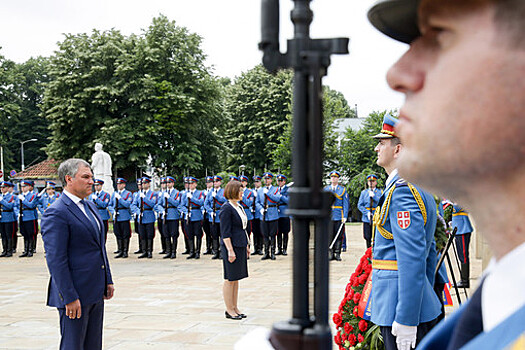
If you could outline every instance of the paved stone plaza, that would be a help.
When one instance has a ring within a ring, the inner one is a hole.
[[[240,281],[239,308],[249,316],[241,321],[225,320],[222,296],[222,262],[205,255],[199,260],[186,260],[186,256],[179,254],[175,260],[163,260],[159,254],[160,244],[157,236],[154,259],[137,259],[133,254],[127,259],[110,259],[112,272],[116,290],[115,297],[105,305],[104,349],[113,350],[156,349],[232,349],[235,342],[245,333],[259,326],[270,328],[274,322],[287,319],[291,316],[292,254],[287,257],[278,256],[276,261],[261,261],[259,255],[249,260],[250,278]],[[42,243],[40,239],[35,258],[0,258],[0,349],[57,349],[59,338],[58,312],[53,308],[45,307],[45,301],[49,277],[42,250]],[[346,224],[349,248],[342,256],[343,261],[330,263],[330,315],[337,310],[347,282],[365,249],[365,243],[361,236],[361,224]],[[475,259],[472,253],[472,277],[480,276],[481,261]],[[107,246],[110,258],[115,248],[114,235],[109,234]],[[137,250],[137,239],[133,236],[130,250]],[[179,237],[179,253],[183,248],[182,238]],[[17,257],[20,253],[20,242]]]

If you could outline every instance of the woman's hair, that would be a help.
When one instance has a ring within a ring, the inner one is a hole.
[[[224,193],[225,198],[229,200],[238,200],[241,186],[242,186],[240,181],[235,180],[229,181],[225,188]]]

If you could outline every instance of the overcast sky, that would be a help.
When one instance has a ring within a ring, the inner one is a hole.
[[[163,14],[178,24],[203,37],[203,48],[208,57],[206,64],[213,67],[216,75],[234,78],[261,62],[262,55],[256,46],[260,40],[260,0],[254,0],[55,0],[24,0],[14,1],[2,0],[0,4],[0,53],[9,59],[22,63],[30,57],[51,55],[57,47],[56,43],[64,39],[63,33],[90,33],[92,29],[105,30],[115,28],[126,34],[139,33],[150,25],[153,17]],[[385,81],[385,75],[388,68],[406,50],[406,46],[387,38],[375,30],[366,20],[366,12],[374,0],[315,0],[310,3],[315,15],[311,28],[311,38],[350,37],[350,55],[332,56],[332,64],[323,83],[343,93],[351,106],[357,105],[359,116],[364,117],[374,110],[397,108],[402,104],[402,96],[390,90]],[[293,37],[293,27],[289,17],[293,4],[292,0],[281,0],[281,51],[285,51],[286,40]]]

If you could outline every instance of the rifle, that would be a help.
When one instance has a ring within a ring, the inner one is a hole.
[[[139,224],[143,224],[142,223],[144,208],[144,201],[142,197],[140,197],[140,208],[139,207],[140,213],[139,220]],[[140,194],[138,195],[140,196]]]
[[[189,225],[190,221],[191,211],[191,200],[192,199],[188,198],[187,210],[188,212],[186,220],[187,221],[187,225]]]
[[[265,197],[264,200],[263,217],[263,221],[265,221],[266,215],[268,208],[268,198],[267,194],[265,194],[263,193]]]
[[[163,225],[166,225],[166,219],[169,202],[168,204],[168,198],[165,198],[165,212],[163,214]],[[168,193],[169,195],[169,192]]]
[[[23,219],[23,213],[24,209],[23,208],[23,204],[22,199],[19,199],[19,204],[20,208],[19,213],[19,225],[20,229],[22,227]]]
[[[118,198],[115,198],[115,220],[118,215],[119,213],[119,207],[118,209],[119,202]]]
[[[256,209],[256,198],[254,194],[254,198],[251,210],[252,214],[254,214],[255,214],[255,213]],[[255,188],[253,191],[256,193],[256,192]],[[254,216],[255,219],[255,215]]]

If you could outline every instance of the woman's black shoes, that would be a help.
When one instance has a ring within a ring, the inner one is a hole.
[[[245,314],[241,313],[239,314],[238,315],[242,318],[246,318],[247,316]]]
[[[241,320],[243,319],[242,315],[238,315],[234,316],[230,315],[226,310],[225,313],[225,317],[228,319],[237,320]]]

